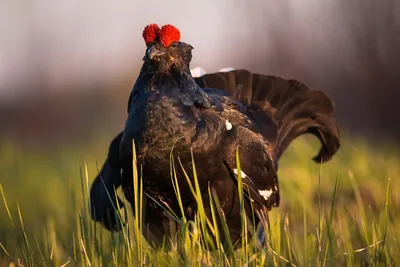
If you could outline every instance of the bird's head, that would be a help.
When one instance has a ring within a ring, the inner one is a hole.
[[[147,47],[144,60],[154,71],[167,71],[174,67],[178,69],[189,70],[189,65],[192,58],[192,52],[193,47],[189,44],[180,41],[180,31],[174,26],[169,24],[165,25],[160,28],[157,24],[148,24],[143,31],[143,37]]]

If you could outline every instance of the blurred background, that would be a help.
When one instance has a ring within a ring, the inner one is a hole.
[[[24,1],[20,0],[10,1],[0,0],[0,134],[12,137],[25,145],[45,145],[75,142],[92,137],[93,131],[116,133],[122,128],[125,116],[127,99],[140,67],[145,47],[141,34],[145,25],[153,22],[162,25],[168,23],[176,25],[182,31],[182,40],[190,43],[195,47],[192,67],[201,66],[209,73],[224,67],[245,68],[255,72],[297,79],[311,87],[321,89],[329,93],[336,101],[338,119],[344,128],[361,134],[397,137],[400,133],[400,113],[396,108],[400,95],[400,79],[398,75],[400,67],[400,2],[393,0],[337,0],[321,1],[317,0],[245,1],[228,0],[212,1],[146,1],[81,1],[75,0],[60,2],[41,0]]]
[[[343,132],[362,137],[364,141],[345,139],[339,157],[344,175],[351,169],[364,181],[365,196],[382,201],[388,176],[400,174],[397,164],[399,160],[394,142],[400,141],[400,113],[398,109],[400,98],[400,0],[259,0],[246,1],[232,0],[205,0],[135,1],[77,0],[61,1],[39,0],[0,0],[0,180],[11,210],[15,213],[17,202],[21,206],[28,230],[42,229],[44,222],[73,227],[66,215],[74,213],[75,206],[71,202],[71,194],[79,185],[79,167],[87,162],[90,182],[105,158],[109,143],[124,125],[128,96],[141,66],[145,48],[141,30],[149,23],[173,24],[181,30],[182,40],[194,46],[192,68],[200,66],[210,73],[225,67],[244,68],[254,72],[296,79],[312,88],[325,90],[336,102],[336,114]],[[288,173],[287,180],[283,180],[283,205],[292,203],[296,199],[285,198],[285,181],[294,183],[297,176],[311,177],[295,190],[316,188],[316,176],[320,167],[308,160],[315,152],[304,157],[304,147],[299,148],[283,171]],[[4,206],[0,204],[0,242],[8,241],[9,247],[14,245],[8,232],[11,228]],[[334,163],[326,191],[329,197],[338,165]],[[390,143],[379,155],[375,149],[379,140]],[[290,169],[290,162],[297,162],[297,170]],[[69,231],[61,231],[67,241],[70,236]],[[344,186],[352,192],[348,180]],[[381,190],[370,193],[378,185]],[[355,197],[351,193],[340,196]]]

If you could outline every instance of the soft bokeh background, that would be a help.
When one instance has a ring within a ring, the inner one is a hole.
[[[67,1],[33,0],[0,0],[0,179],[13,214],[19,202],[30,233],[41,233],[44,225],[55,223],[66,241],[71,237],[68,229],[76,226],[65,218],[75,212],[71,197],[79,186],[79,167],[87,161],[91,180],[96,174],[96,160],[101,164],[105,158],[109,141],[123,128],[128,97],[139,70],[145,47],[141,36],[144,26],[149,23],[174,24],[181,30],[182,39],[195,47],[192,67],[200,66],[210,72],[226,67],[245,68],[255,72],[296,79],[311,87],[323,90],[334,98],[337,108],[337,116],[343,131],[360,137],[345,138],[338,160],[331,164],[324,196],[328,204],[337,168],[345,176],[342,194],[348,203],[355,202],[348,176],[350,172],[358,178],[368,205],[380,205],[384,200],[388,176],[397,183],[400,172],[396,166],[400,160],[396,145],[400,132],[400,113],[397,108],[400,98],[400,0],[264,0],[142,1],[71,0]],[[307,160],[313,155],[311,151],[305,156],[308,146],[303,144],[283,158],[281,180],[284,199],[283,205],[298,211],[294,200],[305,195],[313,202],[316,198],[316,178],[319,167]],[[4,207],[0,202],[0,242],[14,248],[19,240],[8,219]],[[382,149],[381,142],[387,143]],[[290,200],[289,195],[297,197]]]
[[[317,0],[245,1],[226,0],[216,1],[96,1],[0,0],[0,132],[27,144],[44,141],[69,142],[89,136],[89,132],[96,123],[105,127],[101,131],[111,130],[115,132],[122,127],[125,113],[126,100],[139,68],[145,47],[141,37],[142,28],[147,24],[154,22],[159,24],[172,23],[182,30],[182,39],[195,47],[192,67],[201,66],[208,71],[215,71],[223,67],[247,68],[251,71],[297,79],[312,87],[323,89],[333,97],[337,104],[337,115],[343,126],[354,131],[377,135],[391,134],[396,138],[400,133],[400,113],[395,110],[400,96],[398,71],[400,67],[400,2],[393,0],[337,0],[321,1]]]

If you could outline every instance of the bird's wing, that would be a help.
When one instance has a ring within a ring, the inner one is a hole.
[[[231,171],[233,177],[238,178],[239,172],[243,180],[244,189],[248,197],[260,207],[265,206],[269,208],[279,205],[279,189],[274,156],[274,153],[270,145],[259,132],[257,125],[249,118],[243,104],[229,96],[227,93],[217,89],[207,88],[203,89],[207,93],[216,106],[220,108],[221,116],[225,121],[226,132],[223,142],[224,160]],[[238,148],[240,165],[240,171],[237,165],[236,158],[236,150]]]
[[[260,206],[258,207],[266,206],[270,209],[279,206],[280,197],[279,192],[279,187],[275,163],[274,164],[273,153],[268,144],[261,135],[255,133],[246,127],[232,123],[232,128],[229,132],[225,142],[224,157],[227,164],[233,172],[235,178],[237,179],[240,172],[243,181],[244,189],[249,195],[250,199]],[[237,165],[236,156],[236,150],[238,151],[240,166],[240,171]]]
[[[329,160],[336,152],[340,146],[339,128],[333,113],[334,111],[334,104],[331,98],[321,91],[311,90],[300,82],[293,80],[288,80],[278,77],[260,74],[255,74],[245,70],[232,70],[234,71],[212,73],[206,74],[200,77],[195,78],[197,84],[202,88],[207,87],[217,88],[232,94],[234,98],[244,103],[251,119],[255,120],[263,135],[273,146],[278,159],[293,139],[300,135],[307,133],[311,133],[318,137],[321,142],[322,146],[318,154],[312,159],[317,162]]]
[[[114,138],[109,147],[108,156],[101,169],[99,174],[95,178],[90,191],[90,212],[92,219],[102,223],[107,230],[117,231],[121,230],[121,225],[118,217],[116,216],[115,211],[119,207],[123,207],[122,201],[115,195],[115,191],[121,184],[121,167],[119,161],[119,143],[122,137],[122,132]]]

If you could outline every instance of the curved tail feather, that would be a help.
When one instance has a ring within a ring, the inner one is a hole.
[[[340,134],[338,125],[334,116],[334,104],[331,98],[322,91],[311,90],[303,84],[294,80],[288,80],[278,77],[252,73],[247,70],[242,69],[226,72],[221,72],[206,74],[200,77],[194,78],[200,87],[211,87],[221,89],[231,94],[237,99],[246,105],[248,109],[249,116],[257,122],[260,129],[265,138],[274,146],[275,159],[278,160],[291,142],[297,137],[303,134],[309,133],[315,135],[320,141],[322,145],[319,153],[312,159],[317,162],[323,162],[328,160],[336,153],[340,146]]]

